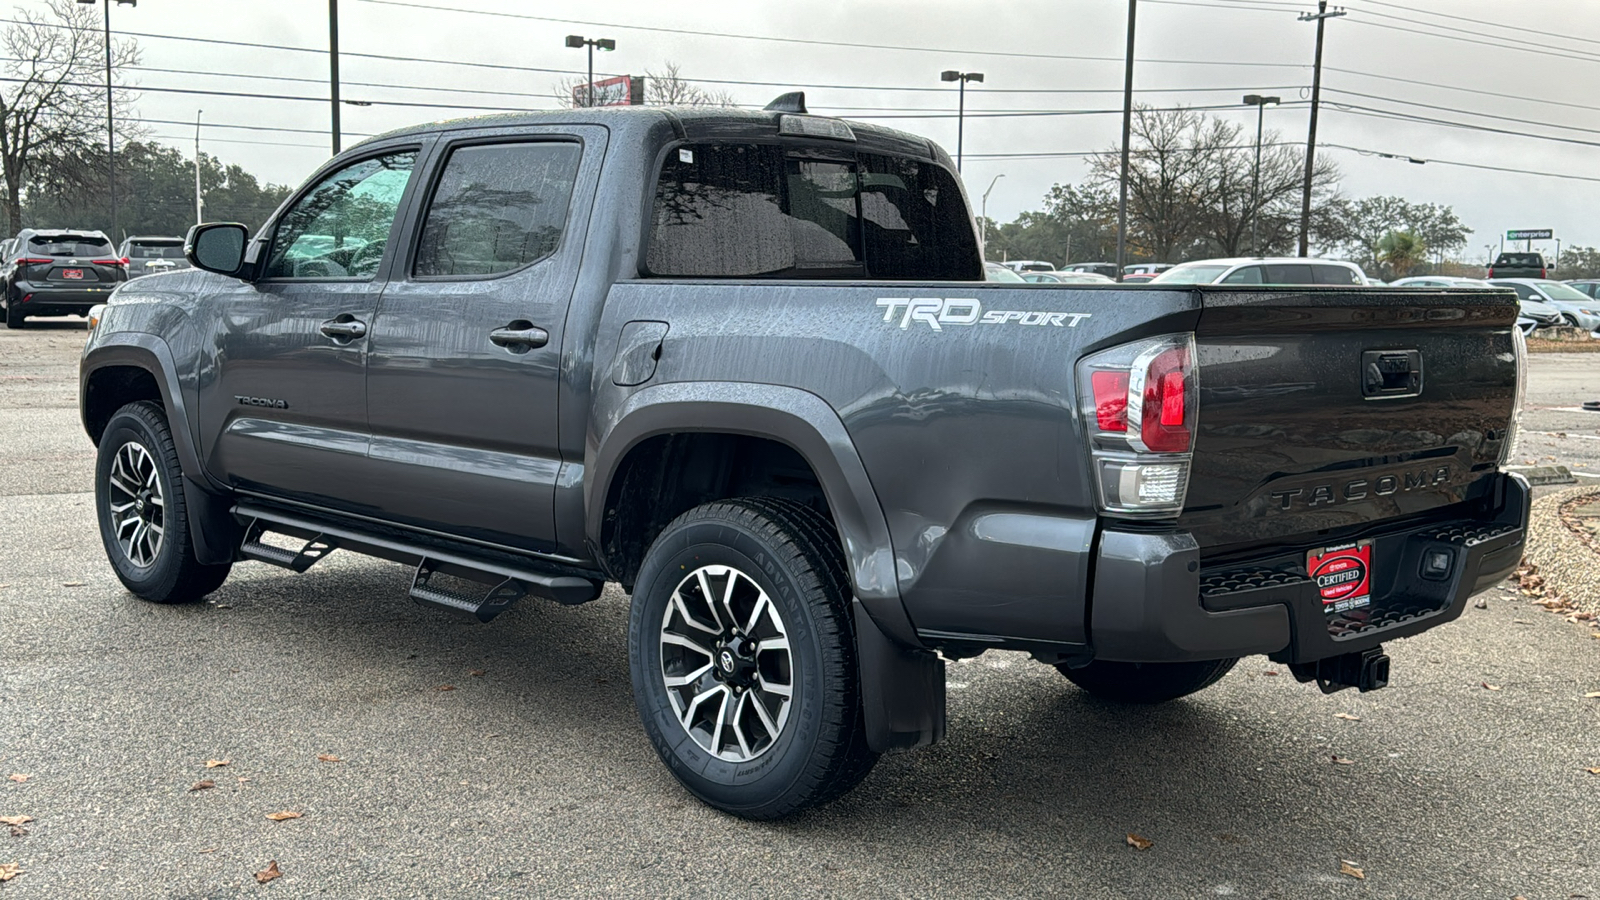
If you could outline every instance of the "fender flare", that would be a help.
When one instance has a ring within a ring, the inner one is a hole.
[[[629,395],[601,427],[586,451],[584,497],[587,512],[586,537],[592,547],[600,547],[603,508],[623,459],[644,440],[665,434],[691,432],[730,433],[775,440],[794,449],[816,472],[840,535],[854,594],[877,625],[888,635],[911,648],[922,648],[901,598],[895,573],[894,555],[887,522],[855,446],[837,413],[819,396],[793,387],[732,382],[676,382],[650,386]]]
[[[178,379],[174,356],[165,341],[155,335],[139,332],[121,332],[106,335],[87,351],[80,365],[80,419],[87,434],[98,443],[90,428],[87,409],[88,385],[94,372],[109,367],[131,367],[141,369],[152,376],[160,393],[182,472],[181,485],[188,514],[191,538],[198,561],[209,565],[232,561],[240,534],[239,525],[227,511],[230,504],[201,463],[196,443],[196,429]]]

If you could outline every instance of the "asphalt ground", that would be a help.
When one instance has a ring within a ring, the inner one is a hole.
[[[1600,755],[1600,652],[1589,631],[1498,589],[1456,623],[1392,645],[1393,686],[1377,693],[1324,696],[1262,658],[1247,659],[1211,690],[1158,708],[1124,708],[1094,701],[1025,655],[996,653],[950,665],[949,739],[929,750],[885,756],[860,788],[833,805],[781,824],[751,824],[710,811],[684,793],[654,757],[633,712],[624,645],[627,598],[615,589],[583,608],[525,602],[488,626],[469,626],[409,602],[404,568],[338,552],[303,576],[245,562],[207,604],[177,608],[141,603],[116,583],[96,536],[89,487],[94,452],[77,422],[75,371],[82,325],[33,323],[24,332],[0,330],[0,817],[32,816],[12,834],[0,824],[0,862],[23,872],[0,886],[0,899],[298,897],[346,898],[879,896],[1563,898],[1600,892]],[[1600,395],[1599,358],[1535,357],[1526,453],[1600,467],[1600,420],[1563,409]],[[1130,831],[1154,842],[1143,851],[1126,843]],[[283,877],[257,884],[270,859]],[[1340,873],[1346,859],[1365,877]]]

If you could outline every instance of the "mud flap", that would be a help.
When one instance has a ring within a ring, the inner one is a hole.
[[[872,619],[858,599],[852,599],[861,685],[861,693],[868,745],[875,753],[930,745],[944,738],[946,726],[946,692],[944,662],[932,651],[908,648],[889,638]]]
[[[230,513],[232,501],[209,492],[185,475],[182,479],[183,496],[189,522],[189,529],[196,560],[203,565],[217,565],[232,562],[243,535],[243,527]]]

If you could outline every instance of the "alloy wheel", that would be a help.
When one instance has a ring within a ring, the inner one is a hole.
[[[165,532],[165,500],[155,460],[142,444],[131,441],[122,445],[115,454],[109,474],[107,499],[113,532],[118,545],[128,560],[138,567],[146,568],[154,564],[162,548]]]

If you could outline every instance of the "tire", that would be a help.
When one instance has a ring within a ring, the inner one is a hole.
[[[1095,661],[1084,667],[1070,668],[1063,664],[1056,666],[1070,681],[1096,698],[1114,702],[1136,704],[1152,704],[1165,702],[1195,693],[1219,681],[1239,660],[1234,658],[1212,661],[1169,663],[1139,663]]]
[[[124,406],[111,417],[99,442],[95,479],[96,510],[102,541],[109,561],[124,587],[142,599],[158,603],[183,603],[197,601],[218,588],[228,576],[232,564],[202,565],[195,558],[183,492],[181,470],[167,421],[161,407],[145,400]]]
[[[760,498],[707,503],[680,516],[666,527],[647,552],[633,591],[628,651],[636,704],[647,735],[668,769],[689,791],[710,806],[747,819],[778,819],[831,801],[857,785],[878,759],[866,744],[848,582],[835,530],[824,516],[798,503]],[[715,610],[704,600],[720,598]]]
[[[1568,327],[1579,327],[1579,323],[1575,317],[1569,314],[1563,314],[1561,324]]]

